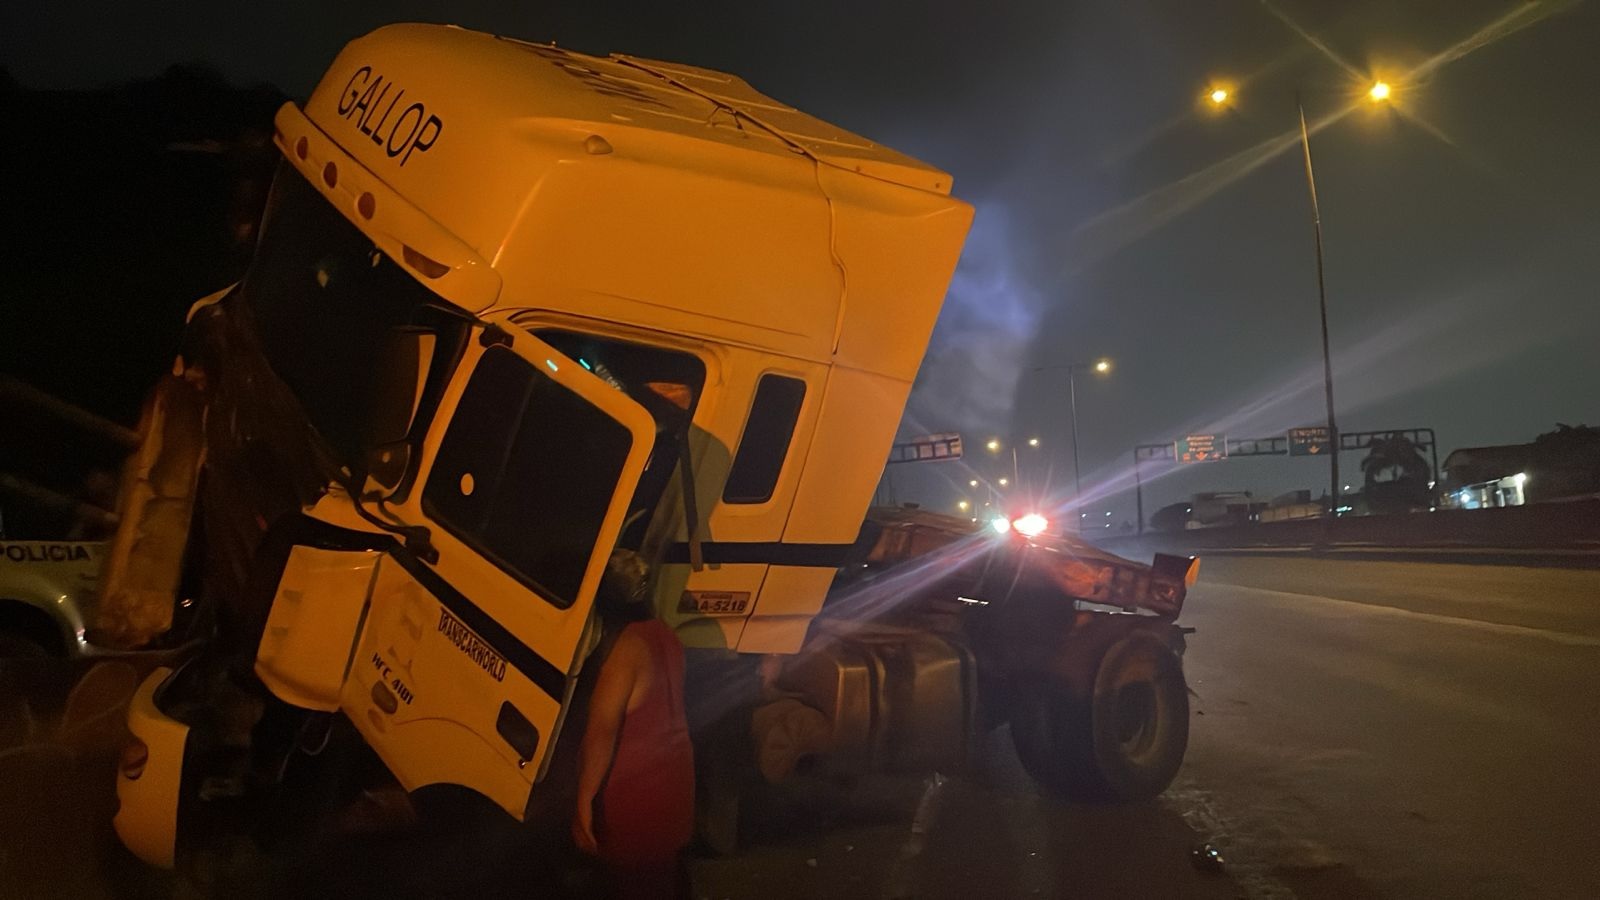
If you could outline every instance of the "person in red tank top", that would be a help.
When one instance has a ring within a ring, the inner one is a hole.
[[[599,858],[608,869],[614,894],[624,897],[685,897],[688,884],[680,865],[681,852],[692,836],[694,799],[693,754],[684,707],[684,649],[671,629],[653,617],[638,595],[644,579],[618,571],[637,562],[637,557],[613,559],[600,600],[609,627],[622,628],[599,670],[580,750],[577,806],[571,830],[579,848]]]

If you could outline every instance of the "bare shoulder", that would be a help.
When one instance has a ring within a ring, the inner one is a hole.
[[[642,664],[649,657],[651,650],[650,644],[638,628],[627,627],[619,632],[608,657],[608,664],[612,659],[624,665],[636,666]]]

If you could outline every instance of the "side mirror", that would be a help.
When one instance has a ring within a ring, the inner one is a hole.
[[[375,402],[368,423],[368,446],[365,490],[383,493],[394,489],[403,478],[410,461],[411,447],[407,441],[429,373],[438,337],[431,331],[402,329],[390,334],[379,357],[377,375],[380,380],[374,393]]]
[[[363,494],[386,494],[399,485],[409,466],[412,449],[411,445],[404,439],[370,449],[366,461],[366,483],[363,488]]]

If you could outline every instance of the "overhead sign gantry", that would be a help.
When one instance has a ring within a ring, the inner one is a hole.
[[[1289,428],[1285,435],[1259,438],[1228,439],[1223,435],[1187,435],[1169,443],[1137,445],[1134,449],[1134,468],[1139,534],[1144,531],[1141,466],[1148,462],[1169,461],[1181,464],[1260,456],[1324,457],[1333,452],[1327,426]],[[1341,452],[1367,449],[1373,440],[1397,435],[1407,437],[1419,450],[1426,449],[1430,455],[1433,480],[1438,481],[1438,460],[1435,434],[1432,428],[1412,428],[1368,431],[1339,432],[1337,449]]]

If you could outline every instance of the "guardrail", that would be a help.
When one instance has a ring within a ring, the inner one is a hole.
[[[1308,519],[1164,532],[1146,532],[1145,542],[1195,551],[1210,549],[1337,548],[1395,548],[1515,550],[1572,550],[1600,552],[1600,498],[1587,498],[1563,502],[1540,503],[1514,507],[1471,510],[1444,510],[1422,513]],[[1134,539],[1111,538],[1104,542],[1109,545]]]

